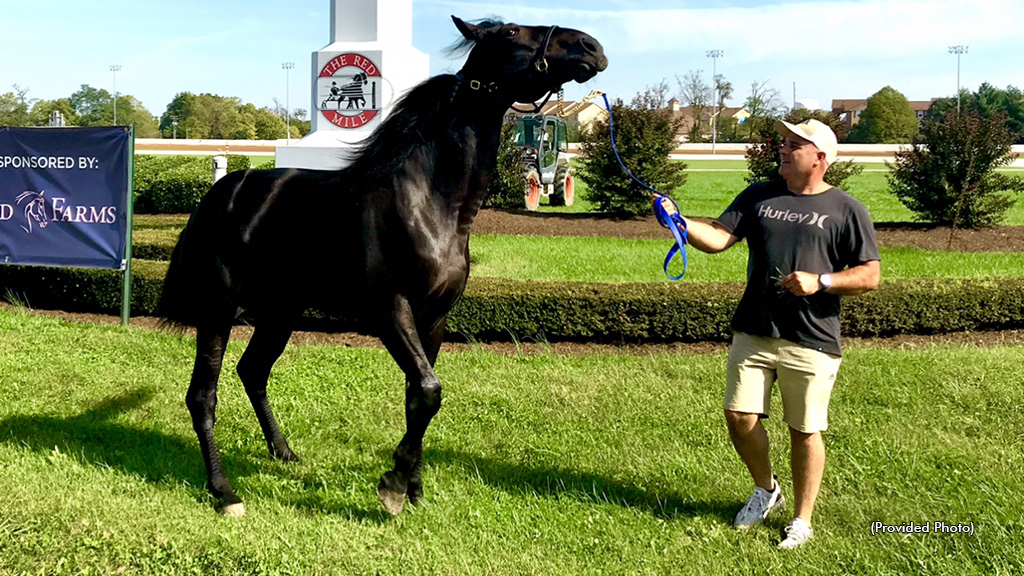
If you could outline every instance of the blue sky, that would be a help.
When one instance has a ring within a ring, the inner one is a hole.
[[[593,88],[625,99],[665,79],[676,93],[676,77],[698,69],[710,80],[713,61],[704,54],[711,49],[725,50],[716,67],[736,88],[731,105],[741,105],[753,82],[768,82],[790,104],[795,82],[797,99],[814,99],[827,109],[834,98],[865,98],[888,84],[914,101],[956,94],[957,58],[947,52],[951,44],[970,46],[960,63],[960,84],[973,90],[985,80],[999,87],[1024,87],[1024,35],[1020,33],[1024,4],[1023,0],[818,0],[814,1],[710,0],[563,0],[547,3],[530,0],[487,1],[414,0],[413,45],[430,56],[432,74],[456,71],[461,64],[442,51],[458,37],[448,15],[470,20],[493,16],[525,24],[555,24],[587,31],[602,43],[611,63],[608,70],[583,86],[566,86],[566,99],[577,99]],[[281,62],[295,62],[287,83],[291,107],[310,108],[310,55],[330,42],[330,0],[89,0],[0,0],[0,92],[9,92],[16,83],[32,98],[49,99],[68,96],[84,84],[113,91],[112,63],[123,66],[116,79],[118,91],[133,95],[158,117],[178,91],[234,96],[261,107],[285,101],[286,77]]]

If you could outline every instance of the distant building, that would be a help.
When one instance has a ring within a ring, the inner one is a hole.
[[[604,107],[594,102],[588,102],[581,104],[571,101],[555,102],[549,101],[536,114],[551,115],[560,115],[566,111],[573,111],[563,118],[570,130],[578,133],[587,127],[596,120],[607,118],[608,114]],[[510,108],[506,113],[506,117],[511,117],[534,114],[520,112]],[[519,109],[530,105],[519,105]]]
[[[688,141],[690,132],[694,125],[695,121],[693,108],[688,106],[681,106],[679,101],[674,98],[667,103],[672,111],[674,118],[681,120],[681,125],[676,134],[676,140],[681,143]],[[717,110],[719,119],[728,118],[733,118],[742,124],[751,114],[745,107],[724,107]],[[700,121],[702,128],[702,133],[710,134],[712,130],[712,116],[715,109],[709,105],[701,114]]]
[[[847,128],[851,128],[857,124],[863,111],[867,108],[867,99],[834,99],[832,102],[832,113],[839,117],[846,124]],[[910,107],[915,113],[919,121],[923,121],[924,117],[932,103],[938,99],[934,98],[928,101],[909,101]]]

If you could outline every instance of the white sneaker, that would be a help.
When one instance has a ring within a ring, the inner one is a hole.
[[[734,522],[734,528],[744,530],[760,525],[772,512],[784,510],[785,500],[783,496],[777,479],[773,477],[774,490],[770,492],[759,487],[755,488],[754,492],[745,505],[736,516]]]
[[[794,518],[790,524],[784,528],[785,538],[779,543],[778,548],[787,550],[796,548],[807,542],[813,538],[813,529],[802,518]]]

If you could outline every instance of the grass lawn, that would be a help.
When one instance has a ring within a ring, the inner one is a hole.
[[[428,502],[396,519],[384,515],[374,489],[403,430],[401,374],[384,350],[289,346],[271,379],[271,396],[286,434],[303,461],[290,466],[271,461],[240,383],[229,368],[222,378],[217,430],[227,469],[249,509],[244,519],[219,518],[206,495],[198,446],[183,403],[193,345],[190,339],[136,329],[72,324],[11,311],[0,313],[0,574],[682,574],[1020,574],[1024,569],[1024,527],[1019,510],[1024,460],[1020,382],[1024,381],[1023,348],[941,346],[848,348],[833,398],[828,466],[815,517],[816,538],[805,548],[786,554],[775,549],[785,517],[749,533],[737,533],[728,524],[752,487],[730,445],[720,412],[725,355],[672,354],[640,356],[499,356],[480,350],[442,354],[437,369],[445,385],[444,406],[427,434],[424,474]],[[892,524],[941,522],[973,526],[972,534],[871,534],[874,521]],[[777,475],[791,496],[785,425],[774,417],[767,421]],[[234,367],[243,347],[232,342],[225,366]]]
[[[591,237],[555,237],[492,235],[471,235],[470,242],[473,275],[506,278],[553,281],[614,282],[645,282],[668,281],[662,269],[664,259],[673,241],[667,230],[664,240]],[[914,248],[882,246],[881,250],[883,278],[887,280],[906,278],[951,278],[1018,277],[1024,274],[1024,252],[989,252],[965,254],[956,252],[928,251]],[[746,281],[747,250],[745,244],[716,255],[709,255],[692,248],[688,249],[687,279],[703,281]],[[677,276],[682,266],[678,256],[670,266],[670,272]]]

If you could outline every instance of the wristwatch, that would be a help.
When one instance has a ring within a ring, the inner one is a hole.
[[[827,274],[819,274],[819,283],[824,291],[828,289],[832,286],[832,278],[831,274],[825,273]]]

